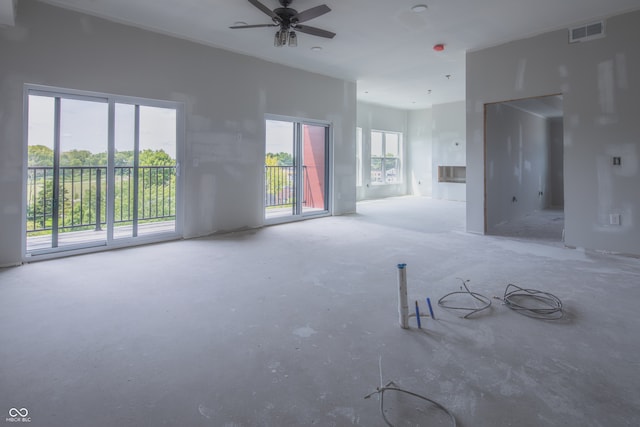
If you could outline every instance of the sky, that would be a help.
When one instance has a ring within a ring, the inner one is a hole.
[[[294,139],[293,134],[294,124],[291,122],[272,120],[266,120],[266,153],[274,153],[274,154],[282,152],[288,153],[293,155],[293,141]]]
[[[61,152],[73,150],[87,150],[95,154],[107,151],[108,133],[108,104],[99,102],[66,98],[61,100]],[[140,106],[140,149],[163,150],[175,160],[176,146],[176,111],[172,109]],[[53,149],[54,131],[54,98],[29,95],[29,116],[28,133],[29,145],[43,145]],[[117,151],[126,151],[133,150],[134,132],[134,105],[116,103],[115,116],[115,147]]]

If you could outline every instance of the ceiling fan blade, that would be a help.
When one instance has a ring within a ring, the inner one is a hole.
[[[325,14],[332,10],[326,5],[320,5],[298,13],[292,17],[292,21],[297,22],[305,22]]]
[[[249,2],[264,13],[271,17],[272,19],[280,21],[280,17],[276,14],[270,9],[266,6],[258,1],[259,0],[248,0]]]
[[[332,39],[337,34],[332,32],[318,28],[309,26],[297,25],[293,28],[297,31],[308,34],[321,37],[328,38]]]
[[[254,28],[271,27],[275,27],[279,25],[275,24],[258,24],[256,25],[238,25],[228,27],[231,29],[250,28]]]

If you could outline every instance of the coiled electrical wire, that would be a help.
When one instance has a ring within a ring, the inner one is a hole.
[[[563,309],[563,305],[560,299],[553,294],[533,289],[525,289],[513,284],[508,284],[504,291],[503,303],[511,309],[523,315],[534,318],[548,320],[556,320],[560,319],[564,316]]]
[[[462,318],[467,318],[472,315],[488,308],[491,306],[491,300],[487,297],[477,293],[470,291],[467,285],[469,280],[460,279],[465,290],[458,291],[447,294],[442,297],[438,300],[438,304],[440,307],[455,310],[470,311]],[[483,304],[480,308],[474,301],[475,307],[463,307],[447,305],[444,301],[447,297],[454,295],[458,295],[460,294],[465,295],[469,295],[475,299]]]
[[[375,391],[364,397],[366,399],[370,398],[373,395],[378,393],[381,395],[380,402],[380,411],[383,418],[386,424],[391,427],[394,427],[392,423],[387,419],[384,409],[384,395],[385,391],[394,391],[407,394],[426,401],[431,403],[443,411],[448,415],[451,420],[453,427],[456,427],[456,420],[452,413],[443,405],[431,399],[413,392],[405,390],[400,388],[391,380],[388,384],[382,387],[377,387],[376,391]]]

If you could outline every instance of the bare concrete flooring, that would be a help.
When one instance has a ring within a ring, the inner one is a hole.
[[[459,426],[640,426],[640,341],[638,308],[640,303],[640,259],[563,248],[558,242],[472,235],[464,232],[464,204],[407,197],[359,204],[359,214],[318,219],[227,235],[147,246],[43,262],[0,271],[0,426],[6,421],[10,408],[28,408],[31,426],[371,426],[384,426],[377,395],[365,400],[364,396],[387,381],[440,402],[454,413]],[[565,320],[553,322],[523,317],[494,300],[491,310],[470,319],[435,306],[437,320],[424,319],[423,329],[402,330],[398,324],[396,263],[407,263],[410,300],[436,299],[460,287],[458,278],[470,279],[471,290],[488,296],[501,295],[508,283],[553,292],[566,306]],[[386,392],[385,411],[396,426],[451,426],[445,414],[416,398]]]

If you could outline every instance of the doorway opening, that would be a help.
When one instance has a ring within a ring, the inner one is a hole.
[[[494,103],[485,105],[485,234],[560,242],[564,237],[564,183],[563,160],[564,153],[563,104],[562,95],[552,95]]]
[[[329,124],[292,119],[270,118],[266,120],[265,169],[265,187],[264,212],[266,224],[329,214],[329,145],[330,128]]]
[[[180,236],[178,152],[181,109],[176,103],[145,100],[40,87],[26,87],[26,130],[27,173],[25,177],[24,246],[26,260],[33,260],[35,256],[107,246],[125,246],[153,240],[164,240]]]

